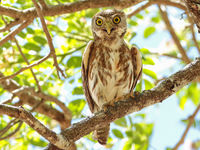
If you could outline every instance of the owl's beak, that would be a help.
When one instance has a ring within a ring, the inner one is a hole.
[[[112,24],[106,24],[106,31],[108,34],[109,36],[111,33],[114,29],[112,26]]]

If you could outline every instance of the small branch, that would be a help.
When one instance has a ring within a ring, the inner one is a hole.
[[[162,54],[154,52],[149,54],[152,55],[163,56],[175,59],[182,59],[179,57],[171,54],[161,53]]]
[[[177,36],[170,22],[166,11],[163,11],[159,5],[158,6],[158,7],[160,11],[160,13],[162,17],[164,22],[165,22],[166,26],[166,27],[169,31],[179,51],[182,57],[182,59],[185,63],[189,64],[187,63],[190,63],[190,60],[181,44],[180,41]]]
[[[69,145],[68,141],[67,143],[63,135],[59,134],[57,134],[54,132],[50,130],[45,126],[38,120],[29,112],[27,111],[22,107],[15,107],[3,104],[0,104],[0,114],[5,114],[12,117],[18,118],[23,121],[27,123],[27,124],[41,135],[51,143],[52,143],[58,147],[62,149],[64,149],[69,146]]]
[[[8,31],[13,27],[23,22],[23,20],[17,19],[13,20],[15,21],[11,21],[8,25],[7,23],[5,27],[0,29],[0,32],[3,32]]]
[[[188,118],[189,122],[181,138],[174,148],[171,150],[177,150],[180,146],[180,145],[184,143],[185,139],[186,136],[189,131],[189,130],[191,127],[194,121],[194,119],[200,109],[200,103],[192,115]]]
[[[27,64],[30,65],[29,61],[27,59],[23,53],[21,48],[16,38],[14,36],[14,41],[20,53]],[[38,91],[41,91],[41,86],[40,88],[39,82],[32,68],[30,68],[30,70],[36,82],[38,89]],[[8,24],[2,15],[2,19],[6,25],[7,27],[8,25]],[[7,30],[10,31],[10,29]]]
[[[12,40],[13,37],[20,32],[22,31],[20,30],[22,30],[28,26],[33,20],[33,18],[30,18],[30,19],[22,23],[19,27],[12,31],[3,38],[2,38],[0,42],[0,47],[2,45],[9,40]]]
[[[54,66],[56,67],[58,76],[60,78],[59,72],[61,73],[64,78],[65,76],[65,75],[63,71],[59,66],[57,60],[54,46],[53,45],[51,36],[49,32],[43,16],[43,14],[40,7],[37,3],[36,0],[32,0],[34,4],[38,15],[40,19],[42,24],[43,30],[45,32],[49,46],[50,50],[50,54],[52,55],[54,62]]]
[[[50,54],[37,61],[32,64],[28,65],[25,67],[23,67],[18,71],[11,75],[7,76],[1,77],[0,80],[1,81],[8,79],[14,78],[14,77],[22,72],[35,66],[40,64],[46,60],[50,57]]]
[[[17,128],[13,131],[7,135],[3,137],[0,137],[0,141],[5,139],[9,138],[17,133],[21,127],[23,123],[22,121],[19,121],[19,124]]]
[[[190,29],[192,33],[192,40],[194,41],[194,45],[195,45],[200,55],[200,47],[195,35],[194,28],[194,23],[190,15],[190,14],[187,13],[188,19],[191,24],[190,27]]]
[[[14,42],[15,42],[18,49],[23,58],[27,64],[27,65],[31,65],[30,64],[28,60],[22,51],[22,50],[16,38],[14,38]],[[32,68],[30,68],[30,70],[33,76],[35,81],[38,88],[38,91],[41,91],[41,86],[40,88],[39,82]]]
[[[127,14],[127,17],[130,18],[138,13],[143,10],[147,8],[153,4],[153,1],[151,1],[143,5],[137,9],[132,12]]]
[[[13,93],[17,95],[21,95],[19,94],[26,92],[30,92],[31,94],[32,95],[40,98],[45,100],[46,101],[50,101],[55,103],[56,104],[62,109],[66,120],[71,120],[72,116],[70,111],[65,105],[65,104],[56,98],[52,96],[46,94],[40,91],[39,92],[35,92],[33,88],[27,87],[22,87],[18,89],[16,89],[16,90],[11,93]]]

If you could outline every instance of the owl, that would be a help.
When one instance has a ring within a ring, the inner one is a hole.
[[[126,32],[127,28],[126,17],[125,13],[119,10],[113,9],[109,9],[98,13],[92,18],[92,29],[94,40],[89,42],[84,52],[82,62],[82,76],[83,86],[86,98],[90,109],[92,113],[98,112],[103,109],[103,107],[114,102],[127,95],[131,95],[135,86],[141,75],[142,71],[142,65],[141,56],[139,50],[135,47],[133,47],[130,50],[124,40],[124,36]],[[109,134],[110,123],[105,126],[101,126],[97,128],[94,132],[94,137],[100,144],[105,145]]]

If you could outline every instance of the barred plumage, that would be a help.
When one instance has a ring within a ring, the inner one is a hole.
[[[82,64],[82,73],[83,85],[85,93],[86,98],[88,102],[89,107],[92,113],[94,113],[102,109],[103,105],[131,93],[141,75],[142,69],[142,64],[141,57],[139,51],[135,46],[129,49],[124,40],[123,37],[126,31],[127,26],[126,23],[126,15],[121,11],[115,10],[106,10],[96,14],[93,18],[92,23],[92,29],[94,37],[94,41],[90,41],[84,52]],[[109,123],[107,126],[99,128],[94,132],[94,136],[100,144],[106,144],[109,132]],[[113,20],[118,19],[120,20]]]

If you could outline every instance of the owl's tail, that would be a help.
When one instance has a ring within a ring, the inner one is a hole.
[[[97,139],[99,143],[103,145],[106,145],[109,134],[110,126],[110,124],[107,125],[102,127],[101,127],[94,131],[93,136],[93,137],[96,141]]]

